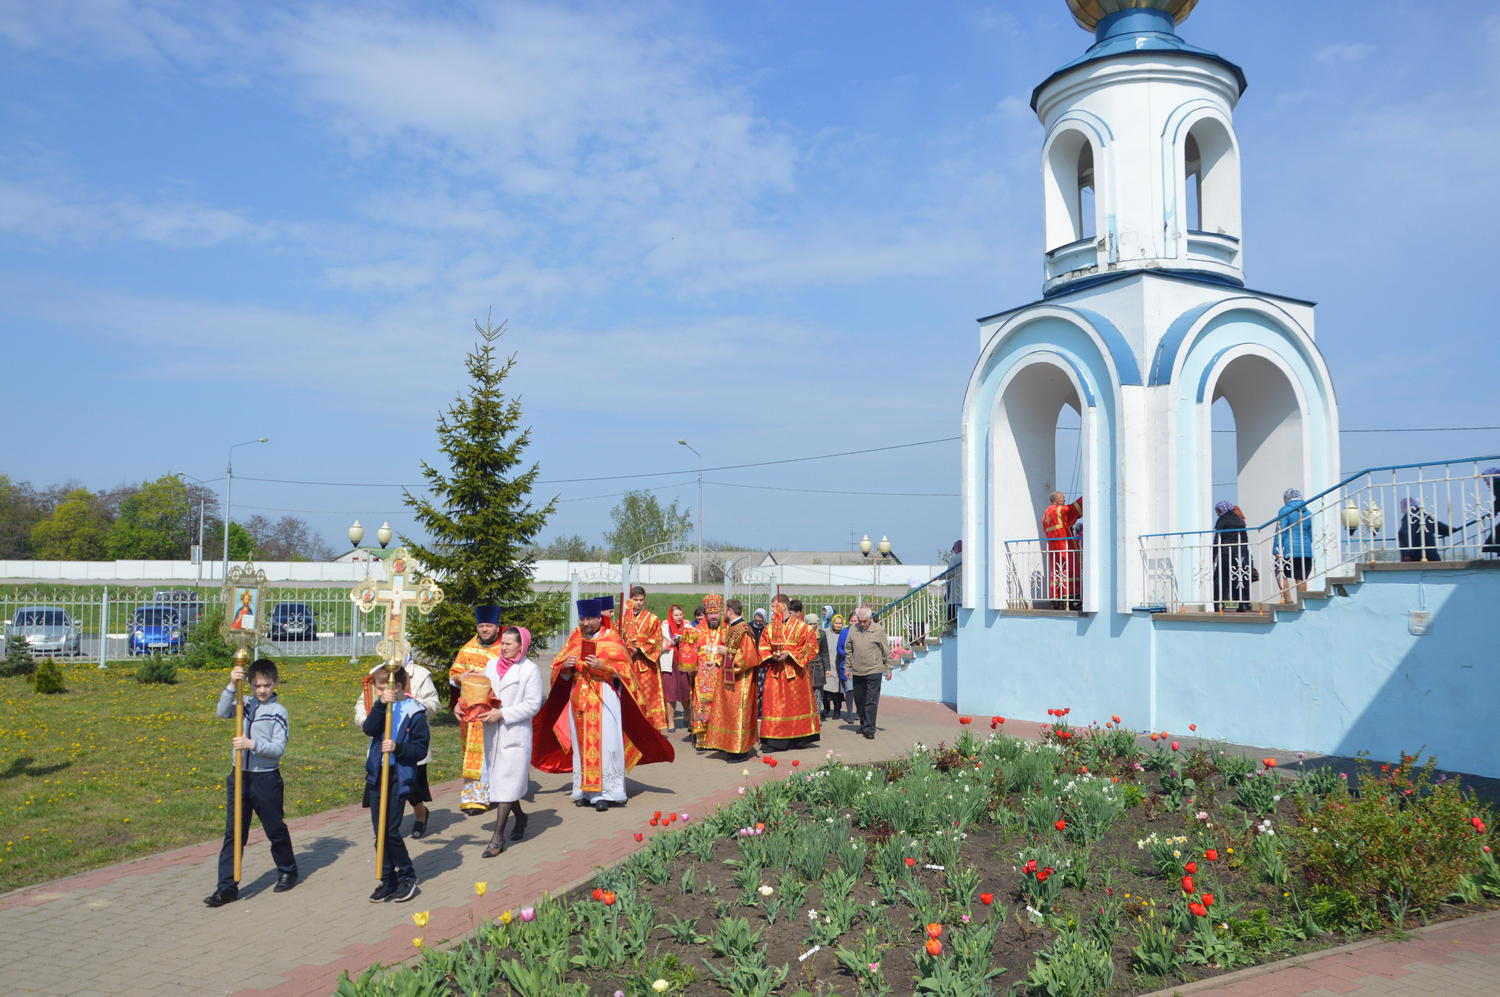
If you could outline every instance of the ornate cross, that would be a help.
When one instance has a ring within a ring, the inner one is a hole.
[[[410,647],[405,635],[408,604],[426,616],[443,598],[443,592],[430,578],[408,579],[414,568],[409,550],[403,547],[396,550],[389,561],[387,581],[380,583],[370,582],[351,589],[349,597],[362,614],[368,614],[379,605],[386,606],[386,620],[383,639],[377,646],[377,651],[385,661],[388,668],[400,667]]]

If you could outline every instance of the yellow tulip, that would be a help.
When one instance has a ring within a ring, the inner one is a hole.
[[[423,944],[423,938],[419,937],[414,937],[412,941],[413,946],[417,948],[421,948]]]
[[[430,911],[424,911],[413,913],[412,918],[415,924],[420,927],[424,927],[428,924]]]
[[[512,920],[514,916],[508,910],[499,915],[498,919],[500,923],[508,925]]]
[[[485,895],[487,888],[487,881],[476,881],[474,885],[475,894],[481,897]]]

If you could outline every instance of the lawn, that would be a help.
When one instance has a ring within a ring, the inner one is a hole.
[[[216,720],[214,711],[227,669],[179,670],[176,685],[138,684],[129,665],[99,670],[93,664],[59,661],[68,693],[41,697],[32,690],[28,676],[0,679],[0,892],[222,835],[225,776],[230,767],[231,721]],[[353,726],[353,707],[363,673],[376,659],[352,666],[346,658],[296,661],[283,667],[278,695],[290,714],[290,743],[282,768],[286,781],[286,814],[291,819],[358,802],[363,791],[363,762],[369,741]],[[439,716],[429,777],[433,784],[457,777],[460,763],[455,721],[446,713]]]
[[[957,731],[953,747],[917,747],[905,758],[868,768],[830,762],[811,769],[771,757],[775,776],[711,814],[641,813],[641,850],[570,895],[507,912],[450,947],[427,950],[418,964],[342,980],[340,997],[409,993],[522,995],[779,994],[916,994],[964,997],[1009,993],[1073,997],[1136,994],[1496,904],[1500,872],[1489,850],[1491,809],[1412,759],[1362,773],[1357,795],[1335,770],[1313,768],[1295,776],[1212,745],[1187,749],[1156,734],[1143,752],[1132,730],[1055,722],[1041,744],[1005,737],[995,717],[989,737]],[[425,914],[418,911],[412,933],[420,941]]]

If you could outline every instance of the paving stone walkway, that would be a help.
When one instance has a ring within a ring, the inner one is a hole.
[[[353,806],[290,822],[303,881],[289,894],[272,894],[275,875],[260,831],[252,832],[240,901],[212,911],[200,902],[213,888],[217,840],[0,895],[0,985],[5,993],[64,995],[204,994],[275,995],[329,994],[344,970],[356,975],[375,962],[394,963],[414,956],[412,939],[421,933],[431,945],[467,932],[475,922],[568,890],[639,847],[632,837],[654,810],[672,809],[695,816],[733,797],[741,784],[785,777],[793,758],[814,766],[831,750],[853,764],[893,757],[919,742],[951,741],[959,732],[952,709],[940,705],[890,697],[881,699],[881,734],[873,741],[860,738],[850,725],[826,727],[820,747],[781,754],[778,768],[695,753],[677,733],[678,761],[635,769],[629,806],[600,814],[570,805],[569,777],[536,773],[528,838],[494,859],[481,858],[491,818],[465,818],[456,813],[457,782],[435,787],[430,834],[410,844],[422,890],[411,903],[372,905],[365,899],[375,883],[368,812]],[[1481,917],[1439,926],[1404,943],[1376,942],[1176,990],[1234,997],[1250,995],[1500,995],[1500,917]],[[1034,737],[1039,725],[1012,721],[1007,732]],[[425,930],[414,927],[412,913],[431,911]],[[478,880],[489,883],[484,898],[474,895]],[[1276,753],[1254,748],[1254,757]]]

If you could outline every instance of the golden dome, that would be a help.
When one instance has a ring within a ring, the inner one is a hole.
[[[1067,0],[1069,9],[1079,26],[1093,32],[1098,23],[1108,15],[1124,10],[1141,8],[1162,10],[1170,13],[1176,24],[1182,23],[1195,7],[1197,0]]]

